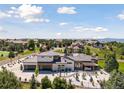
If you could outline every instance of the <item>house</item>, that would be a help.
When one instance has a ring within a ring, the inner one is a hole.
[[[98,41],[97,42],[92,44],[92,46],[96,48],[103,49],[104,48],[104,44]]]
[[[29,70],[35,70],[36,66],[40,67],[39,68],[39,70],[48,71],[62,71],[69,70],[67,71],[82,70],[94,70],[98,69],[97,60],[97,58],[83,54],[74,54],[67,56],[66,56],[63,54],[51,51],[46,51],[48,52],[43,52],[37,55],[32,56],[28,58],[23,62],[22,63],[23,69],[24,71]]]
[[[73,42],[70,47],[67,48],[71,48],[73,51],[73,53],[79,53],[81,49],[85,48],[84,47],[83,43],[79,42],[81,41],[75,41],[77,42]]]

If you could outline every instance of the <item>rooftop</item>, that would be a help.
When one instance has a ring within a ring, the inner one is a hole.
[[[97,61],[97,58],[95,58],[89,55],[84,54],[80,53],[82,54],[74,54],[70,56],[67,57],[75,61],[91,61],[92,59],[96,59]]]
[[[46,51],[48,52],[43,52],[37,55],[40,56],[64,56],[64,54],[62,53],[60,53],[52,51]]]
[[[92,56],[80,53],[81,54],[76,53],[66,57],[67,58],[64,58],[64,54],[51,51],[47,51],[49,52],[43,52],[37,55],[33,56],[30,57],[25,60],[25,62],[49,62],[47,63],[54,62],[64,62],[72,60],[75,61],[81,61],[88,62],[93,60],[91,59],[96,59],[97,61],[97,58],[96,57],[92,57]],[[60,56],[61,58],[61,60],[57,60],[55,61],[52,56]]]

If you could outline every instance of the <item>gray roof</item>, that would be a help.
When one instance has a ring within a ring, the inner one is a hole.
[[[94,57],[84,54],[80,53],[82,54],[74,54],[66,57],[66,60],[63,56],[65,55],[63,54],[51,51],[47,51],[49,52],[43,52],[40,54],[27,58],[24,62],[48,62],[49,63],[54,62],[53,58],[49,58],[53,56],[58,56],[56,55],[61,56],[61,60],[62,62],[67,61],[73,60],[74,61],[84,61],[82,62],[86,61],[84,62],[91,61],[93,59],[94,59],[98,60],[96,59],[98,58]]]
[[[84,54],[74,54],[71,56],[69,56],[67,57],[75,61],[91,61],[92,59],[96,59],[97,61],[97,59],[91,56]]]
[[[53,59],[50,59],[46,57],[41,57],[39,60],[38,56],[34,56],[32,57],[27,59],[23,62],[49,62],[47,63],[53,62]]]
[[[37,56],[33,56],[33,57],[28,58],[23,61],[25,62],[37,62]]]
[[[37,55],[42,56],[64,56],[64,54],[62,53],[60,53],[52,51],[46,51],[48,52],[43,52]]]

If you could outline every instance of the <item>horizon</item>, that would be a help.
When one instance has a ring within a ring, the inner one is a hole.
[[[109,5],[111,4],[105,5],[96,5],[98,4],[93,5],[85,4],[87,5],[81,4],[75,4],[77,5],[71,4],[58,4],[60,5],[55,4],[51,5],[47,4],[31,4],[33,5],[27,4],[22,5],[20,4],[16,4],[12,5],[8,4],[0,4],[0,39],[3,38],[9,38],[13,39],[18,38],[16,39],[25,38],[31,38],[52,39],[104,39],[109,38],[120,39],[124,39],[124,25],[123,27],[124,21],[124,5]]]

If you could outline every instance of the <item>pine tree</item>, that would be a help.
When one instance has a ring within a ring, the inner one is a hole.
[[[105,81],[101,83],[102,87],[102,88],[113,89],[124,89],[124,74],[115,70],[113,70],[110,75],[110,77],[108,81]]]
[[[105,60],[105,70],[108,72],[110,72],[114,70],[118,70],[119,66],[119,63],[117,62],[115,53],[108,53],[107,55],[106,53]]]
[[[14,73],[11,72],[6,70],[4,67],[2,71],[0,71],[0,89],[20,89],[21,87],[21,83],[14,74]]]
[[[35,76],[37,77],[39,74],[39,70],[38,66],[36,66],[35,71]]]
[[[28,44],[28,48],[29,50],[34,51],[35,49],[35,45],[34,40],[30,40]]]
[[[35,78],[34,74],[33,74],[30,81],[30,88],[32,89],[36,89],[37,87],[37,80],[36,82]]]

